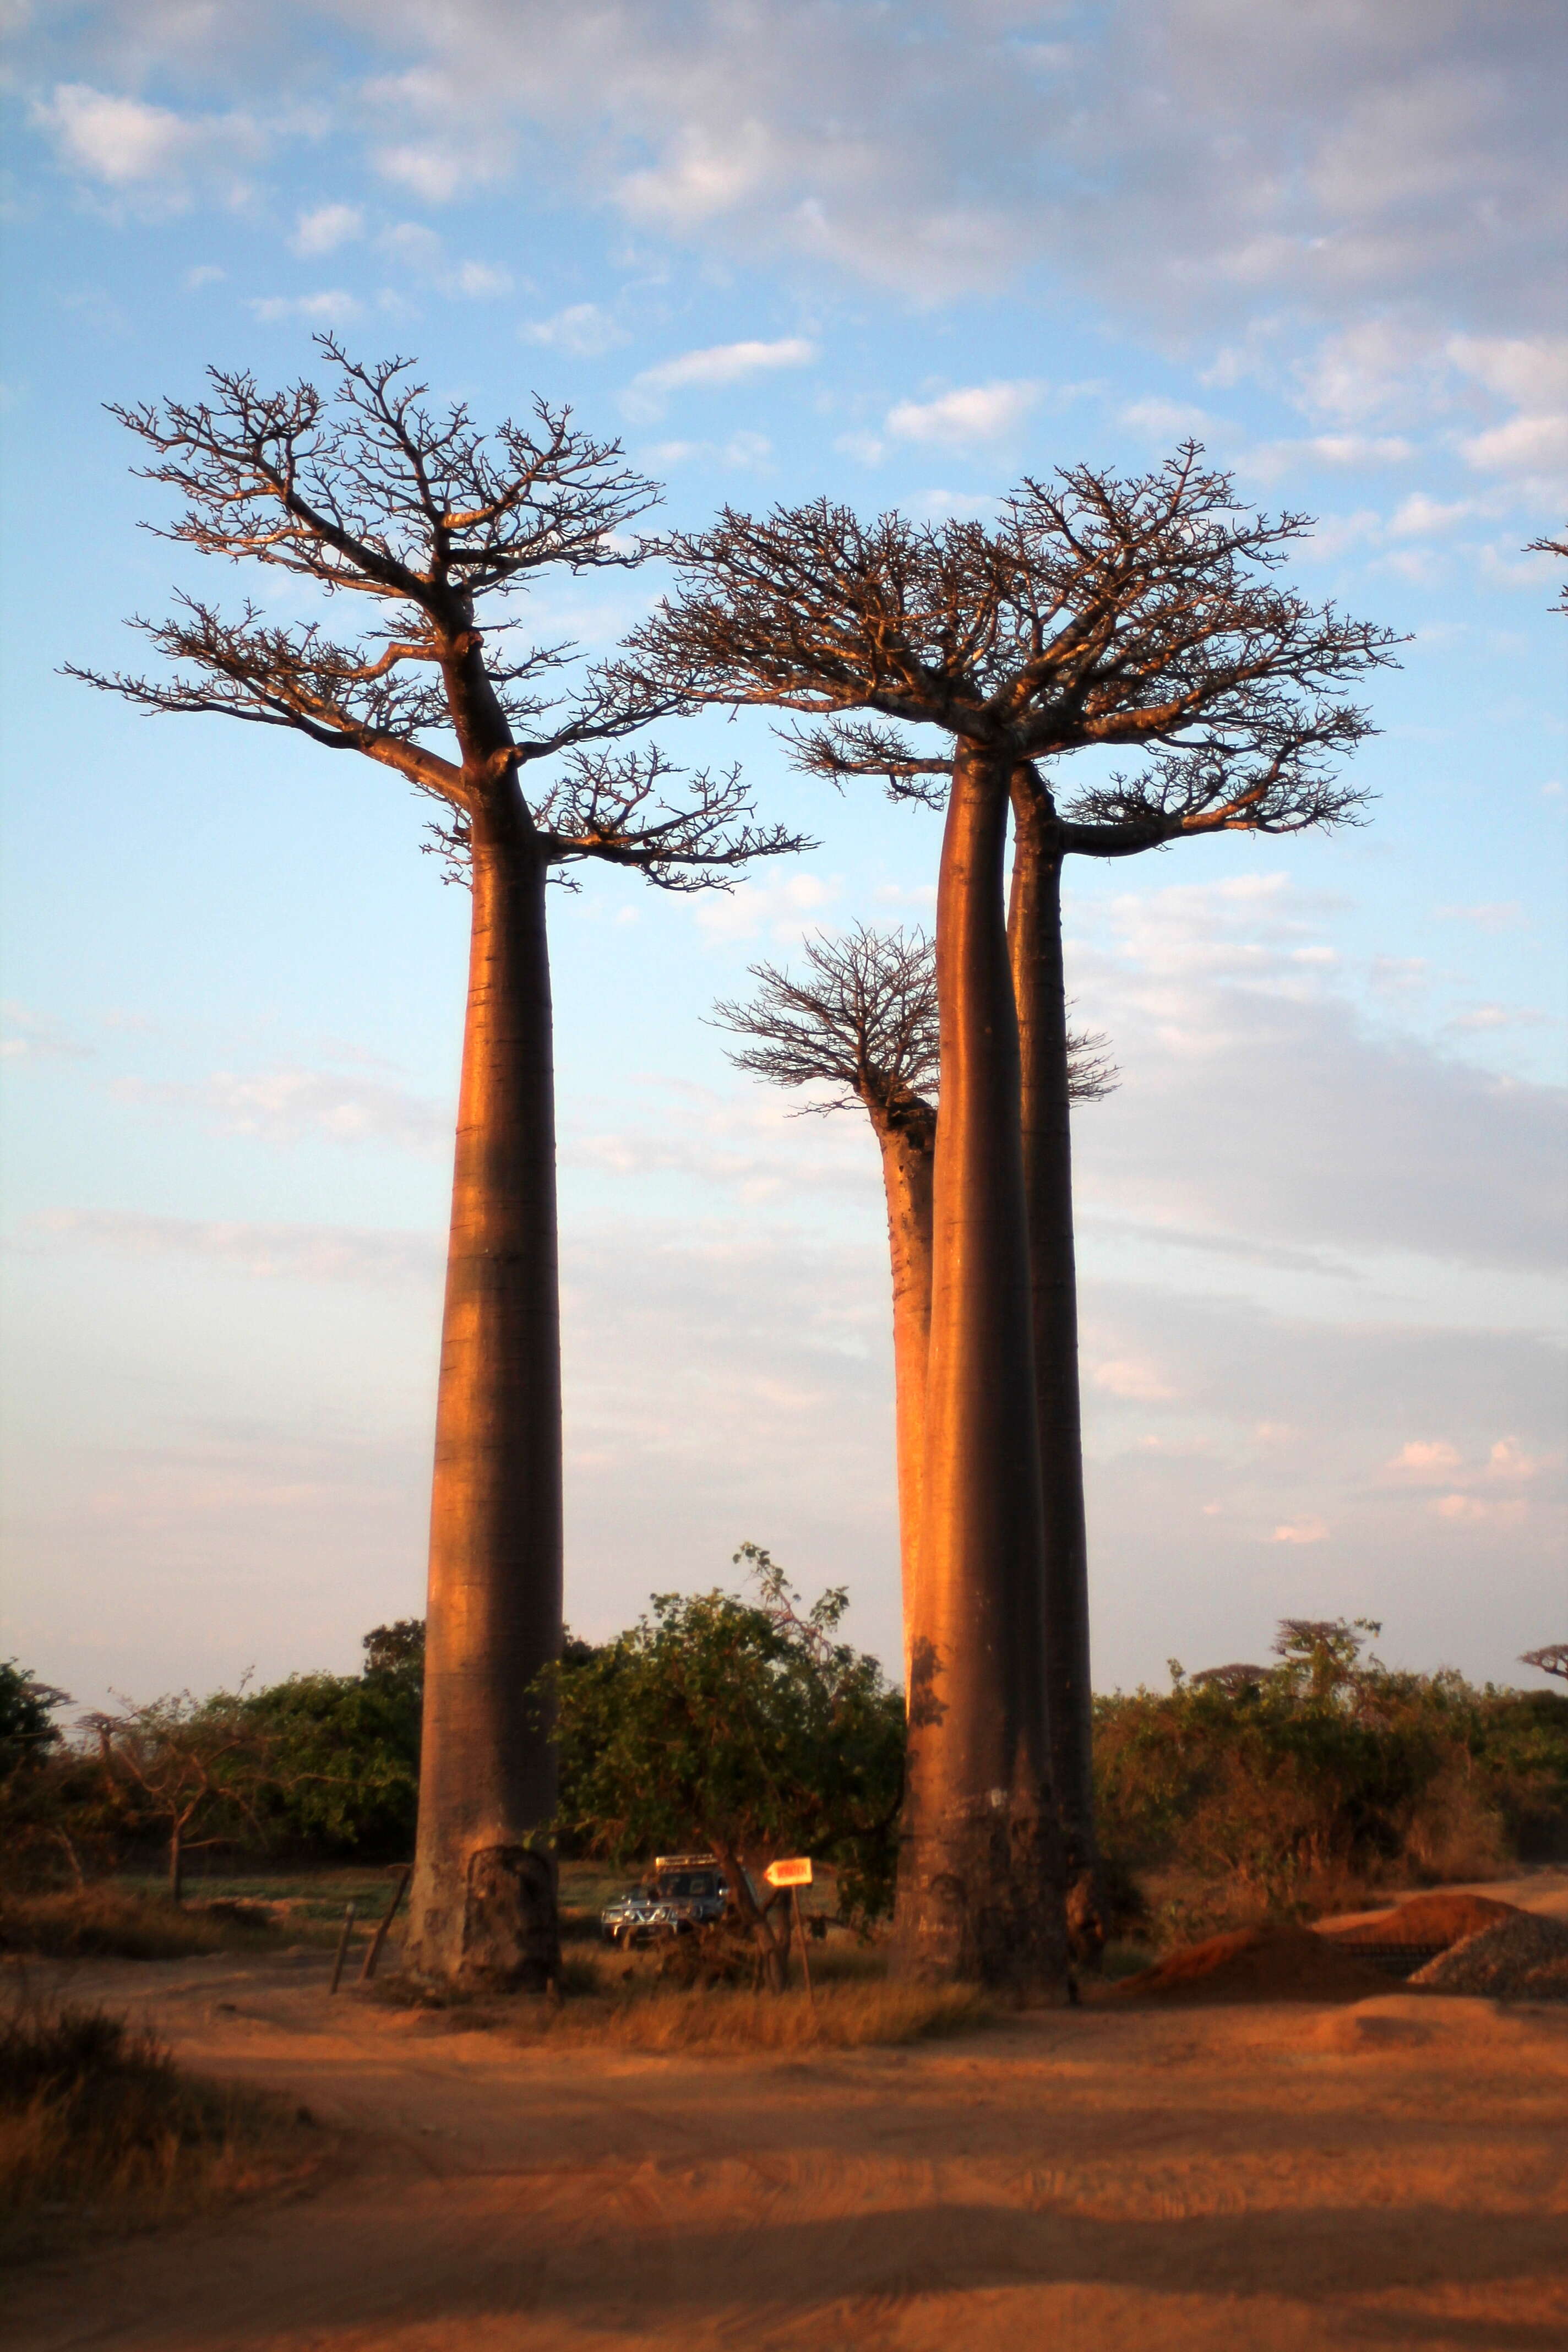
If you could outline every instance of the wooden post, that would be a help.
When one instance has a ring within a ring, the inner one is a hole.
[[[394,1889],[391,1900],[384,1914],[377,1924],[365,1954],[359,1979],[361,1985],[372,1981],[391,1924],[409,1885],[412,1875],[412,1865],[404,1868]]]
[[[815,2009],[815,1995],[811,1979],[806,1946],[806,1938],[799,1902],[798,1886],[791,1886],[791,1896],[796,1932],[800,1946],[804,1978],[810,2005]]]
[[[342,1970],[352,1935],[356,1913],[356,1904],[351,1900],[347,1905],[329,1990],[333,1996],[338,1992]]]

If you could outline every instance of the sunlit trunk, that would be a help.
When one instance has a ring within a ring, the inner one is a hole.
[[[1100,1938],[1092,1774],[1092,1709],[1069,1113],[1068,1030],[1061,934],[1061,856],[1052,814],[1028,771],[1014,780],[1015,847],[1008,935],[1019,1031],[1021,1129],[1027,1210],[1039,1458],[1042,1476],[1046,1650],[1052,1774],[1064,1834],[1069,1910],[1076,1946],[1093,1948]]]
[[[910,1629],[910,1747],[896,1926],[900,1966],[919,1974],[1054,1991],[1066,1975],[1059,1840],[1049,1781],[1044,1687],[1040,1498],[1019,1111],[1017,1032],[1003,913],[1002,873],[1008,803],[1008,769],[966,747],[956,758],[942,858],[936,946],[941,1043],[941,1102],[934,1167],[931,1303],[917,1621]]]
[[[168,1893],[171,1903],[178,1906],[183,1901],[184,1856],[183,1824],[176,1820],[172,1828],[169,1847],[168,1868]]]
[[[910,1629],[920,1621],[920,1532],[925,1441],[925,1398],[931,1291],[931,1240],[934,1121],[924,1109],[915,1112],[900,1108],[872,1112],[881,1150],[888,1215],[892,1286],[896,1444],[903,1605],[905,1685],[909,1687]]]
[[[542,1834],[556,1808],[556,1769],[549,1723],[529,1687],[560,1651],[562,1614],[561,1399],[551,995],[544,907],[545,872],[517,803],[473,823],[471,950],[441,1358],[432,1508],[419,1820],[406,1963],[415,1973],[462,1983],[542,1987],[559,1972],[555,1868]]]

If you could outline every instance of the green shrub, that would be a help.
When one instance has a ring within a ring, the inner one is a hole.
[[[1394,1673],[1363,1653],[1373,1625],[1285,1621],[1270,1666],[1231,1666],[1189,1679],[1173,1661],[1172,1691],[1114,1696],[1096,1700],[1095,1758],[1102,1844],[1121,1865],[1147,1872],[1178,1867],[1258,1909],[1309,1909],[1355,1877],[1369,1882],[1395,1875],[1446,1879],[1488,1874],[1519,1853],[1547,1850],[1568,1832],[1568,1698],[1476,1686],[1450,1670],[1429,1675]]]

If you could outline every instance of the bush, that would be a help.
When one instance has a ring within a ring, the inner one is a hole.
[[[754,1602],[726,1593],[655,1596],[652,1617],[583,1660],[564,1662],[551,1678],[557,1709],[563,1826],[598,1853],[616,1861],[701,1843],[721,1858],[748,1927],[773,1963],[773,1939],[754,1913],[742,1871],[784,1854],[808,1854],[836,1868],[842,1913],[864,1919],[890,1908],[904,1741],[901,1696],[888,1686],[877,1661],[834,1639],[847,1596],[833,1591],[803,1614],[786,1580],[766,1552],[747,1545],[735,1557],[748,1564],[760,1589]]]
[[[1095,1754],[1101,1843],[1121,1865],[1148,1872],[1177,1866],[1217,1889],[1221,1906],[1183,1925],[1204,1925],[1230,1912],[1307,1912],[1362,1884],[1390,1877],[1448,1879],[1493,1874],[1514,1854],[1546,1848],[1568,1829],[1568,1698],[1473,1686],[1452,1671],[1426,1676],[1394,1673],[1363,1654],[1373,1625],[1285,1621],[1271,1666],[1230,1666],[1188,1679],[1173,1661],[1173,1689],[1096,1700]]]

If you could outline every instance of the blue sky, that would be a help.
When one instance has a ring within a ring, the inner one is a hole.
[[[1497,1675],[1562,1628],[1563,827],[1568,795],[1561,567],[1522,551],[1568,516],[1568,361],[1560,123],[1568,19],[1535,0],[956,6],[653,5],[215,5],[13,8],[5,433],[6,1646],[86,1700],[353,1661],[366,1625],[418,1609],[466,904],[419,851],[423,814],[393,778],[222,720],[145,720],[57,674],[130,657],[121,618],[203,583],[199,559],[136,530],[160,509],[103,403],[193,392],[209,362],[291,379],[327,325],[362,353],[413,352],[434,390],[495,419],[544,391],[666,483],[668,520],[826,492],[867,510],[978,514],[1021,473],[1086,459],[1135,471],[1194,433],[1253,499],[1312,514],[1300,582],[1409,635],[1401,669],[1373,680],[1366,828],[1294,843],[1212,843],[1070,877],[1069,958],[1082,1020],[1110,1034],[1125,1084],[1078,1123],[1097,1677],[1107,1685],[1261,1653],[1280,1613],[1377,1615],[1389,1658]],[[875,1150],[856,1121],[805,1119],[730,1069],[706,1012],[812,927],[930,915],[937,821],[805,784],[757,719],[666,730],[679,756],[742,756],[763,813],[809,827],[822,845],[722,899],[673,900],[610,875],[555,906],[568,1402],[569,1615],[588,1633],[626,1622],[651,1591],[713,1582],[743,1537],[768,1544],[808,1589],[847,1581],[861,1639],[898,1654],[886,1280]],[[534,626],[605,650],[658,593],[650,572],[547,588]]]

